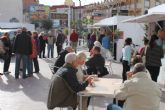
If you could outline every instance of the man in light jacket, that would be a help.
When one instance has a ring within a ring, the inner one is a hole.
[[[133,71],[134,72],[129,73],[128,78],[123,84],[120,89],[115,91],[115,98],[118,100],[126,100],[124,104],[124,108],[123,109],[113,104],[110,104],[107,108],[107,110],[159,110],[160,97],[161,93],[160,89],[157,83],[151,80],[147,75],[145,66],[141,63],[138,63],[134,66]]]

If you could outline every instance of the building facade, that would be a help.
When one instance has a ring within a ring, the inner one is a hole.
[[[47,19],[49,18],[50,8],[51,7],[40,4],[34,4],[30,5],[29,11],[30,17],[30,21],[40,20]]]
[[[148,9],[161,4],[165,3],[165,0],[104,0],[104,2],[99,3],[95,3],[87,5],[85,7],[83,15],[83,18],[87,19],[89,18],[93,20],[93,22],[97,22],[99,20],[104,18],[109,17],[116,15],[122,15],[137,16],[142,15],[146,13]]]
[[[23,2],[23,12],[26,13],[24,12],[29,12],[30,6],[33,4],[39,4],[39,0],[22,0]]]
[[[1,0],[0,5],[0,22],[23,22],[23,5],[22,0]]]
[[[68,21],[69,7],[65,5],[55,5],[57,6],[52,6],[50,9],[50,18],[53,22],[53,27],[56,28],[63,28],[68,27]],[[71,21],[73,19],[72,12],[73,12],[73,8],[71,6]]]

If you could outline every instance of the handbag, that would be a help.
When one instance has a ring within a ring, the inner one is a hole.
[[[2,56],[6,53],[4,47],[3,43],[0,39],[0,56]]]

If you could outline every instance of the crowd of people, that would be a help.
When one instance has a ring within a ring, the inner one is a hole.
[[[78,98],[77,93],[85,89],[89,85],[93,86],[94,77],[102,77],[110,73],[105,66],[105,62],[111,55],[109,51],[111,35],[106,34],[101,34],[97,41],[95,32],[88,35],[88,45],[90,56],[86,56],[85,52],[77,52],[78,33],[74,29],[70,36],[70,40],[71,46],[68,46],[63,49],[63,44],[65,40],[66,36],[59,29],[56,37],[50,32],[47,37],[42,31],[38,36],[38,32],[31,32],[26,30],[26,28],[23,28],[17,32],[15,40],[13,45],[11,44],[8,33],[6,33],[2,36],[0,40],[0,44],[4,44],[4,48],[0,48],[0,57],[4,59],[4,65],[3,74],[9,74],[9,67],[12,53],[15,53],[16,60],[15,69],[15,79],[19,78],[20,69],[22,69],[22,78],[32,77],[34,73],[39,73],[40,69],[39,67],[38,58],[45,58],[45,49],[47,43],[48,50],[47,57],[54,58],[54,43],[57,47],[57,59],[54,64],[53,75],[50,86],[47,105],[48,109],[52,110],[56,107],[72,107],[73,110],[76,110],[78,104],[77,101]],[[157,35],[152,35],[150,39],[146,38],[144,40],[144,47],[137,52],[133,51],[132,46],[132,38],[126,38],[122,52],[122,65],[123,67],[122,76],[123,83],[120,89],[115,91],[115,99],[113,100],[118,100],[118,104],[109,104],[106,110],[158,110],[159,106],[161,92],[157,82],[158,77],[161,65],[161,60],[164,56],[163,47],[163,41],[165,38],[165,30],[161,29],[163,30],[159,30]],[[90,97],[83,97],[83,110],[87,110],[90,101]],[[33,63],[34,65],[34,72],[33,69]]]
[[[122,58],[123,70],[122,75],[123,83],[120,89],[115,91],[115,96],[114,103],[116,99],[119,104],[109,104],[106,110],[133,110],[131,109],[138,110],[158,110],[159,106],[161,93],[160,88],[157,82],[158,74],[159,76],[159,71],[161,64],[161,60],[164,56],[163,50],[162,43],[165,38],[165,30],[160,30],[157,35],[152,35],[150,39],[144,38],[144,46],[137,52],[133,51],[132,44],[132,38],[126,38],[124,46],[122,50]],[[90,47],[90,58],[86,59],[87,58],[83,52],[76,55],[73,48],[69,47],[62,51],[63,55],[59,55],[59,56],[55,63],[55,71],[52,79],[51,86],[49,91],[48,104],[47,102],[48,109],[52,109],[56,107],[71,107],[75,110],[77,106],[77,99],[79,98],[77,95],[78,92],[84,90],[88,85],[92,85],[93,79],[95,73],[99,78],[109,73],[105,67],[105,61],[107,57],[104,57],[106,50],[107,49],[105,45],[103,46],[99,41],[95,40],[95,32],[90,37],[92,40],[92,47]],[[83,110],[87,110],[88,104],[89,106],[90,97],[83,97]],[[107,36],[102,36],[102,43],[108,40]],[[62,80],[60,83],[66,86],[56,86],[62,78]],[[58,63],[63,60],[63,62],[59,67]],[[82,65],[86,65],[86,70],[84,70]],[[64,92],[59,91],[66,91],[64,96]],[[65,101],[62,99],[67,99]],[[67,50],[70,48],[70,51]]]
[[[15,37],[13,44],[12,45],[11,40],[9,36],[9,33],[4,33],[3,36],[0,37],[0,44],[1,42],[0,51],[0,58],[4,60],[3,73],[0,73],[2,75],[11,73],[9,70],[10,63],[12,55],[13,54],[14,54],[16,58],[15,65],[15,79],[18,79],[20,71],[23,73],[22,78],[25,79],[25,78],[33,76],[33,73],[39,73],[40,70],[38,61],[38,57],[40,58],[44,58],[48,57],[54,58],[54,46],[55,42],[57,46],[57,50],[58,54],[62,49],[62,46],[64,42],[66,37],[65,36],[62,32],[63,31],[58,30],[57,35],[57,36],[53,33],[51,31],[46,34],[43,32],[42,31],[39,35],[37,32],[33,32],[29,31],[25,28],[21,28],[23,29],[20,29],[16,32]],[[45,50],[47,44],[47,48],[48,52],[47,51],[47,56],[45,56]],[[33,70],[33,66],[34,64],[34,68]],[[27,69],[27,74],[26,72]]]
[[[134,52],[131,46],[132,42],[132,38],[127,38],[126,37],[124,46],[122,50],[122,60],[123,70],[122,75],[123,83],[121,88],[115,92],[115,97],[118,101],[118,106],[113,104],[110,104],[107,108],[107,110],[133,110],[131,109],[138,110],[157,110],[159,109],[160,97],[161,93],[157,81],[159,75],[161,64],[161,60],[164,56],[163,47],[163,42],[165,38],[165,30],[161,29],[163,30],[159,30],[157,35],[155,34],[150,37],[150,40],[146,38],[144,38],[144,47],[139,50],[139,52]]]

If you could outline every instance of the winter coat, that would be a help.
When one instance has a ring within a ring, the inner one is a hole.
[[[54,69],[54,73],[56,73],[57,70],[64,65],[65,61],[65,57],[67,53],[70,53],[66,50],[62,50],[59,55],[56,61],[55,62],[54,67],[55,65]]]
[[[123,85],[122,85],[120,89],[115,91],[115,97],[119,100],[126,100],[124,104],[124,110],[159,110],[160,99],[160,95],[161,95],[160,89],[157,83],[153,81],[147,76],[146,72],[138,72],[129,80],[125,81]]]
[[[45,49],[46,43],[46,39],[45,41],[44,36],[39,36],[40,47],[40,51],[41,50]]]
[[[77,42],[78,40],[78,34],[76,32],[72,32],[74,33],[71,33],[70,37],[70,41],[73,42]]]
[[[76,108],[77,104],[77,97],[76,93],[72,90],[64,79],[58,75],[54,75],[52,78],[52,81],[50,86],[48,98],[47,105],[48,109],[54,109],[56,107],[71,107]]]
[[[94,74],[98,74],[99,77],[101,77],[108,74],[107,68],[105,66],[105,59],[100,55],[102,54],[97,54],[92,57],[85,63],[87,67],[87,72],[89,75]]]
[[[10,40],[10,39],[5,36],[2,36],[1,39],[3,43],[5,51],[5,54],[11,55],[12,53],[12,46]]]
[[[73,68],[70,64],[66,64],[58,70],[53,76],[49,92],[48,101],[47,105],[49,109],[52,109],[56,107],[67,107],[69,106],[73,108],[73,110],[75,110],[77,105],[77,92],[84,90],[88,86],[88,82],[86,81],[82,83],[79,83],[79,82],[76,75],[77,71],[77,69]]]
[[[162,65],[161,62],[161,58],[165,57],[164,56],[163,49],[159,46],[156,45],[156,46],[152,48],[148,47],[146,51],[146,58],[145,56],[146,60],[146,66],[150,66],[159,67]]]
[[[30,56],[31,60],[32,59],[37,57],[37,49],[35,40],[33,38],[31,39],[32,43],[32,54]]]
[[[62,46],[64,42],[65,38],[65,35],[61,33],[59,33],[57,37],[56,44],[56,46]]]
[[[32,52],[32,47],[31,38],[26,32],[22,32],[22,33],[17,35],[14,43],[14,52],[19,54],[30,55]]]
[[[35,42],[37,52],[37,56],[39,54],[40,50],[40,42],[38,36],[37,36],[33,38]]]

